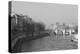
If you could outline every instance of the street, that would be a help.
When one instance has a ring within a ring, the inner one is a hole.
[[[77,49],[77,43],[73,42],[72,43],[69,36],[66,37],[60,36],[55,37],[57,36],[51,35],[53,36],[46,36],[42,38],[37,39],[30,41],[27,42],[26,40],[22,45],[22,49],[21,47],[22,51],[21,49],[22,52],[27,52],[40,51],[44,51],[55,50],[59,50],[72,49]]]

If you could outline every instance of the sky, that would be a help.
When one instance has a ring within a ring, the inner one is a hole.
[[[46,3],[32,2],[27,2],[17,1],[13,1],[12,4],[12,12],[14,12],[20,14],[27,15],[33,19],[34,21],[38,22],[42,22],[47,26],[45,27],[49,27],[50,24],[55,24],[57,22],[61,23],[65,23],[69,24],[74,23],[78,24],[78,6],[77,5],[67,4],[60,4],[50,3]]]

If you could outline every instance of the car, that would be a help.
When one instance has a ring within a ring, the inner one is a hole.
[[[75,34],[71,36],[71,41],[74,42],[78,42],[78,34]]]

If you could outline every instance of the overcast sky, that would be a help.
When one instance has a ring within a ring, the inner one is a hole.
[[[69,24],[70,23],[78,23],[78,15],[77,17],[78,13],[78,10],[77,5],[64,4],[60,4],[48,3],[42,3],[28,2],[21,2],[23,1],[19,2],[21,1],[15,1],[17,2],[12,2],[12,12],[13,12],[26,15],[30,16],[33,20],[37,21],[41,21],[44,22],[47,27],[51,24],[55,24],[57,22],[64,23],[62,22],[67,23]]]

